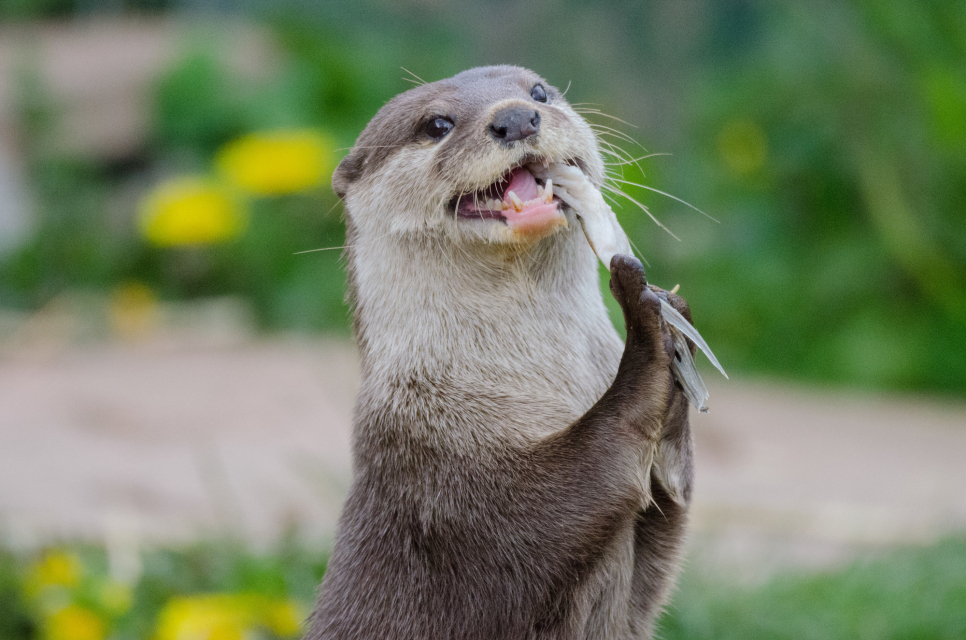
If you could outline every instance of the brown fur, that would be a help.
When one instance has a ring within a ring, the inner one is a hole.
[[[531,72],[513,67],[488,67],[412,89],[390,101],[374,118],[332,177],[335,190],[346,199],[350,285],[363,377],[354,420],[354,481],[342,513],[335,549],[311,623],[308,639],[647,638],[666,595],[678,562],[691,486],[691,445],[687,403],[668,370],[667,331],[638,261],[615,256],[610,287],[625,312],[628,336],[623,346],[607,317],[599,287],[595,260],[571,211],[567,227],[544,239],[516,239],[500,221],[456,219],[446,205],[453,197],[485,187],[513,166],[530,158],[577,162],[597,186],[603,181],[603,166],[592,131],[553,87]],[[497,144],[485,131],[495,110],[519,102],[540,111],[540,134],[511,144]],[[438,114],[453,118],[455,129],[438,143],[422,133],[422,122]],[[537,104],[528,95],[536,82],[545,86],[549,102]],[[671,295],[672,303],[687,314],[683,300]]]

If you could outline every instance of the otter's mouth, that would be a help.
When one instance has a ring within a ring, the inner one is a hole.
[[[538,180],[525,166],[519,166],[509,171],[492,184],[474,193],[462,194],[454,198],[450,205],[457,218],[472,219],[495,220],[501,221],[515,231],[526,233],[566,225],[566,219],[560,209],[560,200],[553,194],[551,181]]]

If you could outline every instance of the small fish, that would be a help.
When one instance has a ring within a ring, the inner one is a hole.
[[[553,192],[574,210],[592,249],[604,265],[609,268],[611,259],[616,254],[632,255],[629,241],[616,216],[601,194],[577,167],[553,163],[549,168],[545,169],[546,177],[553,180]],[[727,375],[708,345],[698,332],[663,296],[661,303],[661,315],[669,325],[675,348],[676,356],[672,361],[671,368],[689,400],[700,412],[707,412],[708,391],[695,365],[687,340],[691,340],[708,358],[715,367],[728,379]]]

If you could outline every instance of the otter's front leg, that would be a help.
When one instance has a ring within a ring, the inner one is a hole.
[[[615,380],[598,402],[573,425],[540,443],[525,466],[532,473],[539,471],[540,481],[531,484],[544,496],[540,501],[554,520],[566,522],[565,530],[574,535],[567,544],[571,546],[564,558],[596,553],[619,528],[622,522],[631,522],[642,505],[650,501],[650,468],[659,450],[674,386],[669,363],[671,342],[666,326],[660,318],[660,302],[656,293],[648,288],[641,263],[630,256],[615,255],[611,265],[611,290],[623,309],[627,334],[624,351]],[[540,510],[530,508],[528,517],[534,518]]]
[[[662,430],[652,470],[652,503],[638,511],[635,527],[634,548],[635,566],[632,587],[632,603],[631,626],[638,637],[650,637],[655,620],[665,602],[680,562],[693,484],[693,444],[689,421],[689,402],[679,384],[675,381],[663,421]],[[657,294],[663,297],[691,323],[691,316],[687,303],[680,296],[651,287]],[[693,356],[695,346],[689,342]]]

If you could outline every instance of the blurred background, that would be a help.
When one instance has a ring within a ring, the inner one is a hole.
[[[477,1],[0,0],[0,639],[101,640],[114,637],[183,640],[295,637],[311,603],[350,476],[349,425],[358,372],[344,297],[342,208],[328,185],[332,170],[382,103],[423,79],[430,82],[482,64],[509,63],[532,68],[563,90],[595,125],[627,195],[648,207],[663,229],[626,199],[614,207],[658,286],[681,285],[700,329],[732,377],[726,382],[707,368],[712,413],[692,416],[699,462],[692,535],[680,588],[659,625],[661,638],[966,638],[966,2],[955,0],[756,1],[666,0],[609,3]]]

